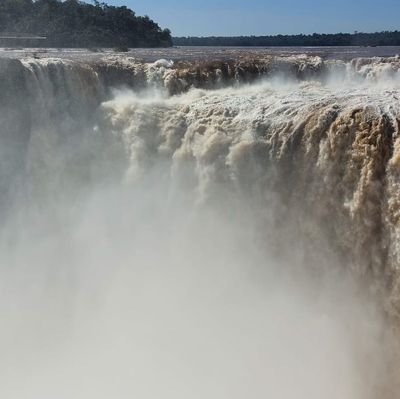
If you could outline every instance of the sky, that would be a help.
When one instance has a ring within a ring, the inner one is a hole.
[[[148,15],[164,28],[170,28],[174,36],[200,36],[219,35],[223,36],[283,34],[352,32],[356,31],[371,32],[386,30],[400,30],[400,0],[271,0],[105,0],[106,4],[125,5],[132,9],[139,15]]]

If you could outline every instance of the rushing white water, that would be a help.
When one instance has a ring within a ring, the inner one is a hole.
[[[173,63],[163,60],[147,65],[128,59],[112,58],[91,64],[68,60],[46,59],[1,60],[0,214],[4,220],[0,230],[0,395],[9,399],[190,398],[395,399],[398,391],[398,369],[399,250],[398,246],[399,172],[398,140],[400,64],[398,58],[324,62],[316,57],[283,57],[211,64]]]

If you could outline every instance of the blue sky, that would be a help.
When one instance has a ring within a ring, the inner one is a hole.
[[[125,5],[136,11],[140,15],[148,15],[162,26],[170,28],[174,36],[199,35],[249,35],[307,33],[319,32],[323,33],[363,31],[400,30],[400,0],[261,0],[105,0],[107,4]]]

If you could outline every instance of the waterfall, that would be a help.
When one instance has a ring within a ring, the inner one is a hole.
[[[359,58],[348,62],[305,56],[264,56],[222,61],[159,61],[148,63],[125,57],[107,56],[97,60],[44,58],[0,59],[0,217],[0,310],[1,393],[10,399],[59,398],[232,398],[376,399],[396,397],[398,382],[398,326],[400,310],[400,185],[399,180],[400,58]]]

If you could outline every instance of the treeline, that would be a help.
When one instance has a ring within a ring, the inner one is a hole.
[[[1,45],[6,46],[15,45],[51,47],[117,47],[121,48],[136,47],[170,47],[172,43],[171,34],[167,28],[163,30],[152,20],[147,16],[136,16],[135,12],[124,6],[120,7],[112,6],[96,1],[90,4],[76,0],[0,0],[0,36],[18,36],[27,34],[41,36],[45,36],[47,40],[39,41],[30,41],[18,39],[11,40],[0,39]]]
[[[329,34],[316,34],[306,35],[302,34],[296,35],[256,36],[222,37],[177,37],[173,38],[174,45],[179,46],[258,46],[265,47],[274,46],[400,46],[400,31],[391,32],[385,31],[374,33],[360,33],[356,32],[352,34],[347,33]]]

